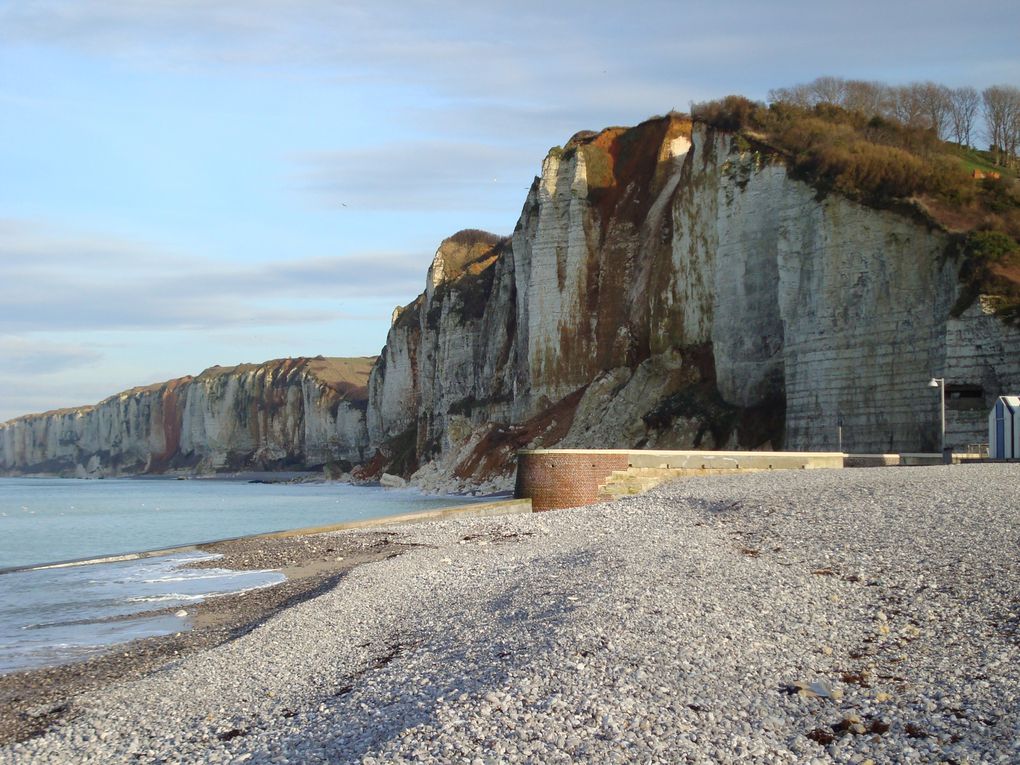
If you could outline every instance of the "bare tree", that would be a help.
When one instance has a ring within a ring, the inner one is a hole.
[[[805,108],[809,108],[821,103],[828,103],[842,106],[845,100],[847,82],[840,78],[826,76],[818,78],[809,83],[795,85],[791,87],[770,90],[768,96],[770,102],[781,102]]]
[[[917,85],[917,97],[929,127],[935,132],[937,138],[941,139],[945,137],[948,132],[951,101],[951,91],[943,85],[929,81]]]
[[[982,93],[983,110],[990,147],[996,158],[996,164],[1008,166],[1014,162],[1020,142],[1020,89],[1006,85],[987,87]]]
[[[924,86],[919,83],[912,83],[907,85],[890,88],[890,107],[891,115],[905,125],[912,127],[931,127],[924,101]]]
[[[809,108],[814,105],[809,85],[800,84],[791,87],[774,89],[770,90],[768,94],[768,100],[773,103],[780,102],[804,108]]]
[[[881,115],[885,113],[888,87],[881,83],[872,81],[849,80],[844,83],[843,100],[842,105],[848,109],[858,111],[870,116]]]
[[[1020,149],[1020,88],[1003,85],[987,88],[980,95],[972,86],[952,89],[935,82],[916,82],[898,86],[888,86],[882,83],[825,76],[808,83],[770,90],[769,101],[786,103],[808,109],[821,103],[833,104],[871,116],[880,116],[894,119],[909,127],[931,129],[940,140],[952,137],[962,145],[971,145],[979,112],[984,118],[988,138],[997,163],[1011,165],[1017,162]]]
[[[1020,161],[1020,126],[1020,96],[1013,102],[1012,118],[1007,127],[1005,144],[1003,148],[1006,155],[1006,165],[1012,167],[1016,167]],[[1018,97],[1020,93],[1014,89],[1014,92]]]
[[[836,77],[824,76],[816,79],[809,85],[809,89],[815,104],[824,103],[838,105],[843,105],[846,91],[845,80]]]
[[[953,136],[957,143],[964,146],[971,146],[972,136],[974,125],[981,99],[978,93],[973,87],[966,86],[950,90],[949,111],[949,117]]]

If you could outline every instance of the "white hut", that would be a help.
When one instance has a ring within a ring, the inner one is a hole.
[[[1020,459],[1020,396],[1000,396],[996,401],[988,419],[989,425],[989,456],[993,459]]]

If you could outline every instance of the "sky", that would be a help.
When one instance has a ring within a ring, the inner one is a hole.
[[[769,90],[826,75],[900,83],[930,79],[952,86],[1020,85],[1020,2],[1001,0],[836,3],[823,0],[544,2],[245,0],[0,0],[0,421],[26,413],[93,403],[118,391],[226,365],[299,355],[362,356],[380,352],[394,306],[409,303],[424,287],[425,272],[441,240],[465,227],[510,234],[545,153],[580,130],[625,125],[733,92],[763,101]]]

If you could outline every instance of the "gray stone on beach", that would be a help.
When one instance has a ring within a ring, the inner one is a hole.
[[[387,488],[405,488],[407,485],[407,481],[403,478],[399,476],[387,473],[383,473],[380,477],[379,482],[382,487]]]
[[[404,554],[358,567],[325,594],[281,612],[231,643],[183,659],[154,674],[74,699],[75,715],[36,738],[0,750],[0,763],[63,762],[544,762],[1003,762],[1020,761],[1020,644],[1017,640],[1020,524],[1020,465],[965,465],[852,471],[795,471],[692,479],[613,503],[542,514],[455,520],[398,527],[397,541],[419,545]]]

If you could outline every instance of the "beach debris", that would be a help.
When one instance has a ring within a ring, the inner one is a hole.
[[[836,737],[833,732],[822,728],[815,728],[805,735],[808,738],[823,746],[827,746],[835,741]]]
[[[888,722],[878,718],[870,718],[866,721],[856,714],[850,714],[830,726],[816,728],[807,733],[806,737],[826,747],[838,738],[848,735],[880,735],[886,733],[891,727]]]
[[[843,690],[835,688],[825,679],[821,679],[810,682],[798,681],[785,686],[780,690],[791,695],[798,695],[805,698],[814,698],[825,699],[838,702],[843,698]]]
[[[175,616],[179,618],[183,618],[188,616],[188,611],[181,609],[181,610],[176,611]]]
[[[876,718],[871,720],[868,727],[868,731],[873,734],[878,735],[884,734],[890,730],[891,724],[887,721],[881,718]]]
[[[906,724],[904,729],[905,733],[908,737],[920,739],[929,737],[930,733],[921,726],[912,722]]]
[[[846,716],[839,722],[832,726],[833,730],[838,734],[843,734],[850,733],[856,735],[862,735],[868,732],[861,719],[857,714],[851,714]]]

